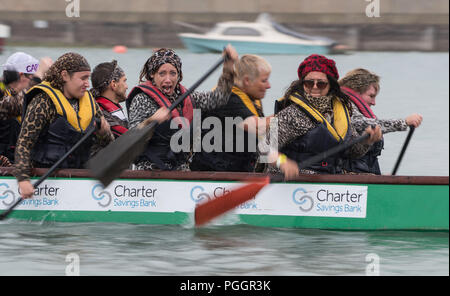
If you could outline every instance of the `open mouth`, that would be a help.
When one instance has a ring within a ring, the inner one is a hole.
[[[172,92],[172,87],[170,86],[162,86],[161,88],[163,89],[160,89],[164,92],[162,93],[169,94]]]

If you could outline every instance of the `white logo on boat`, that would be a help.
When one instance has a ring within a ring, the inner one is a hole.
[[[101,207],[105,207],[109,206],[112,200],[111,194],[108,191],[104,190],[103,191],[104,187],[100,184],[96,184],[92,189],[92,195],[93,199],[98,201],[98,203]],[[104,203],[100,202],[105,199],[107,201]],[[104,198],[107,197],[106,199]]]
[[[308,195],[306,190],[302,188],[299,188],[294,191],[292,197],[295,204],[299,205],[299,209],[305,212],[306,212],[310,211],[313,207],[314,206],[314,202],[312,198]]]
[[[15,201],[15,193],[11,190],[9,189],[9,185],[5,183],[1,183],[0,186],[0,192],[2,191],[1,189],[2,187],[6,187],[6,189],[1,193],[0,198],[1,200],[2,198],[2,202],[5,206],[9,206],[12,205]],[[8,197],[12,197],[11,201],[9,202],[5,201]]]
[[[190,198],[196,203],[206,200],[211,200],[230,192],[227,188],[223,186],[219,186],[215,187],[211,192],[213,193],[211,195],[207,193],[203,187],[199,185],[197,185],[192,188],[190,192]]]
[[[204,188],[201,186],[195,186],[191,189],[190,194],[190,198],[196,203],[197,203],[205,199],[206,197],[206,200],[210,200],[211,198],[208,193],[204,192]]]

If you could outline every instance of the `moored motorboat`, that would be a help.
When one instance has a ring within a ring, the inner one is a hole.
[[[327,54],[337,45],[335,41],[329,38],[318,36],[311,36],[293,31],[275,22],[266,14],[261,14],[255,22],[233,21],[217,23],[212,29],[201,33],[180,33],[178,36],[189,50],[196,53],[215,52],[222,52],[223,48],[228,44],[233,45],[239,53],[266,54]],[[193,27],[192,25],[186,24],[184,26]],[[184,25],[181,21],[177,23]]]
[[[291,182],[273,182],[261,190],[256,197],[234,209],[227,217],[233,217],[232,223],[271,227],[330,229],[343,230],[432,230],[449,231],[449,176],[382,176],[352,175],[304,175]],[[259,174],[207,172],[191,172],[187,173],[171,172],[125,171],[120,178],[104,188],[85,170],[60,170],[57,175],[48,179],[36,190],[34,198],[25,200],[11,213],[10,218],[38,221],[81,222],[105,222],[151,224],[174,224],[193,225],[192,217],[196,204],[215,198],[239,186],[247,179],[262,176]],[[8,208],[18,197],[17,182],[11,175],[11,168],[0,168],[0,211]],[[35,169],[34,174],[38,176],[46,172],[42,169]]]

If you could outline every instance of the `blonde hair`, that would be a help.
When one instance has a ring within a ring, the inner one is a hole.
[[[239,61],[235,63],[234,67],[235,73],[235,85],[240,86],[245,76],[248,76],[251,81],[252,81],[259,77],[261,71],[271,72],[272,68],[270,64],[263,58],[259,56],[250,54],[246,54],[241,57]]]

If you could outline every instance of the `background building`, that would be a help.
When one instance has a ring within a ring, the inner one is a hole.
[[[132,0],[126,1],[118,0],[3,0],[0,6],[0,23],[11,26],[11,36],[8,42],[16,44],[103,46],[121,44],[132,47],[156,47],[160,46],[183,47],[176,33],[193,31],[175,22],[184,22],[203,27],[211,27],[215,22],[231,20],[255,20],[259,13],[265,12],[270,13],[274,20],[292,29],[303,33],[330,37],[357,50],[396,50],[449,51],[449,0],[277,0]]]

